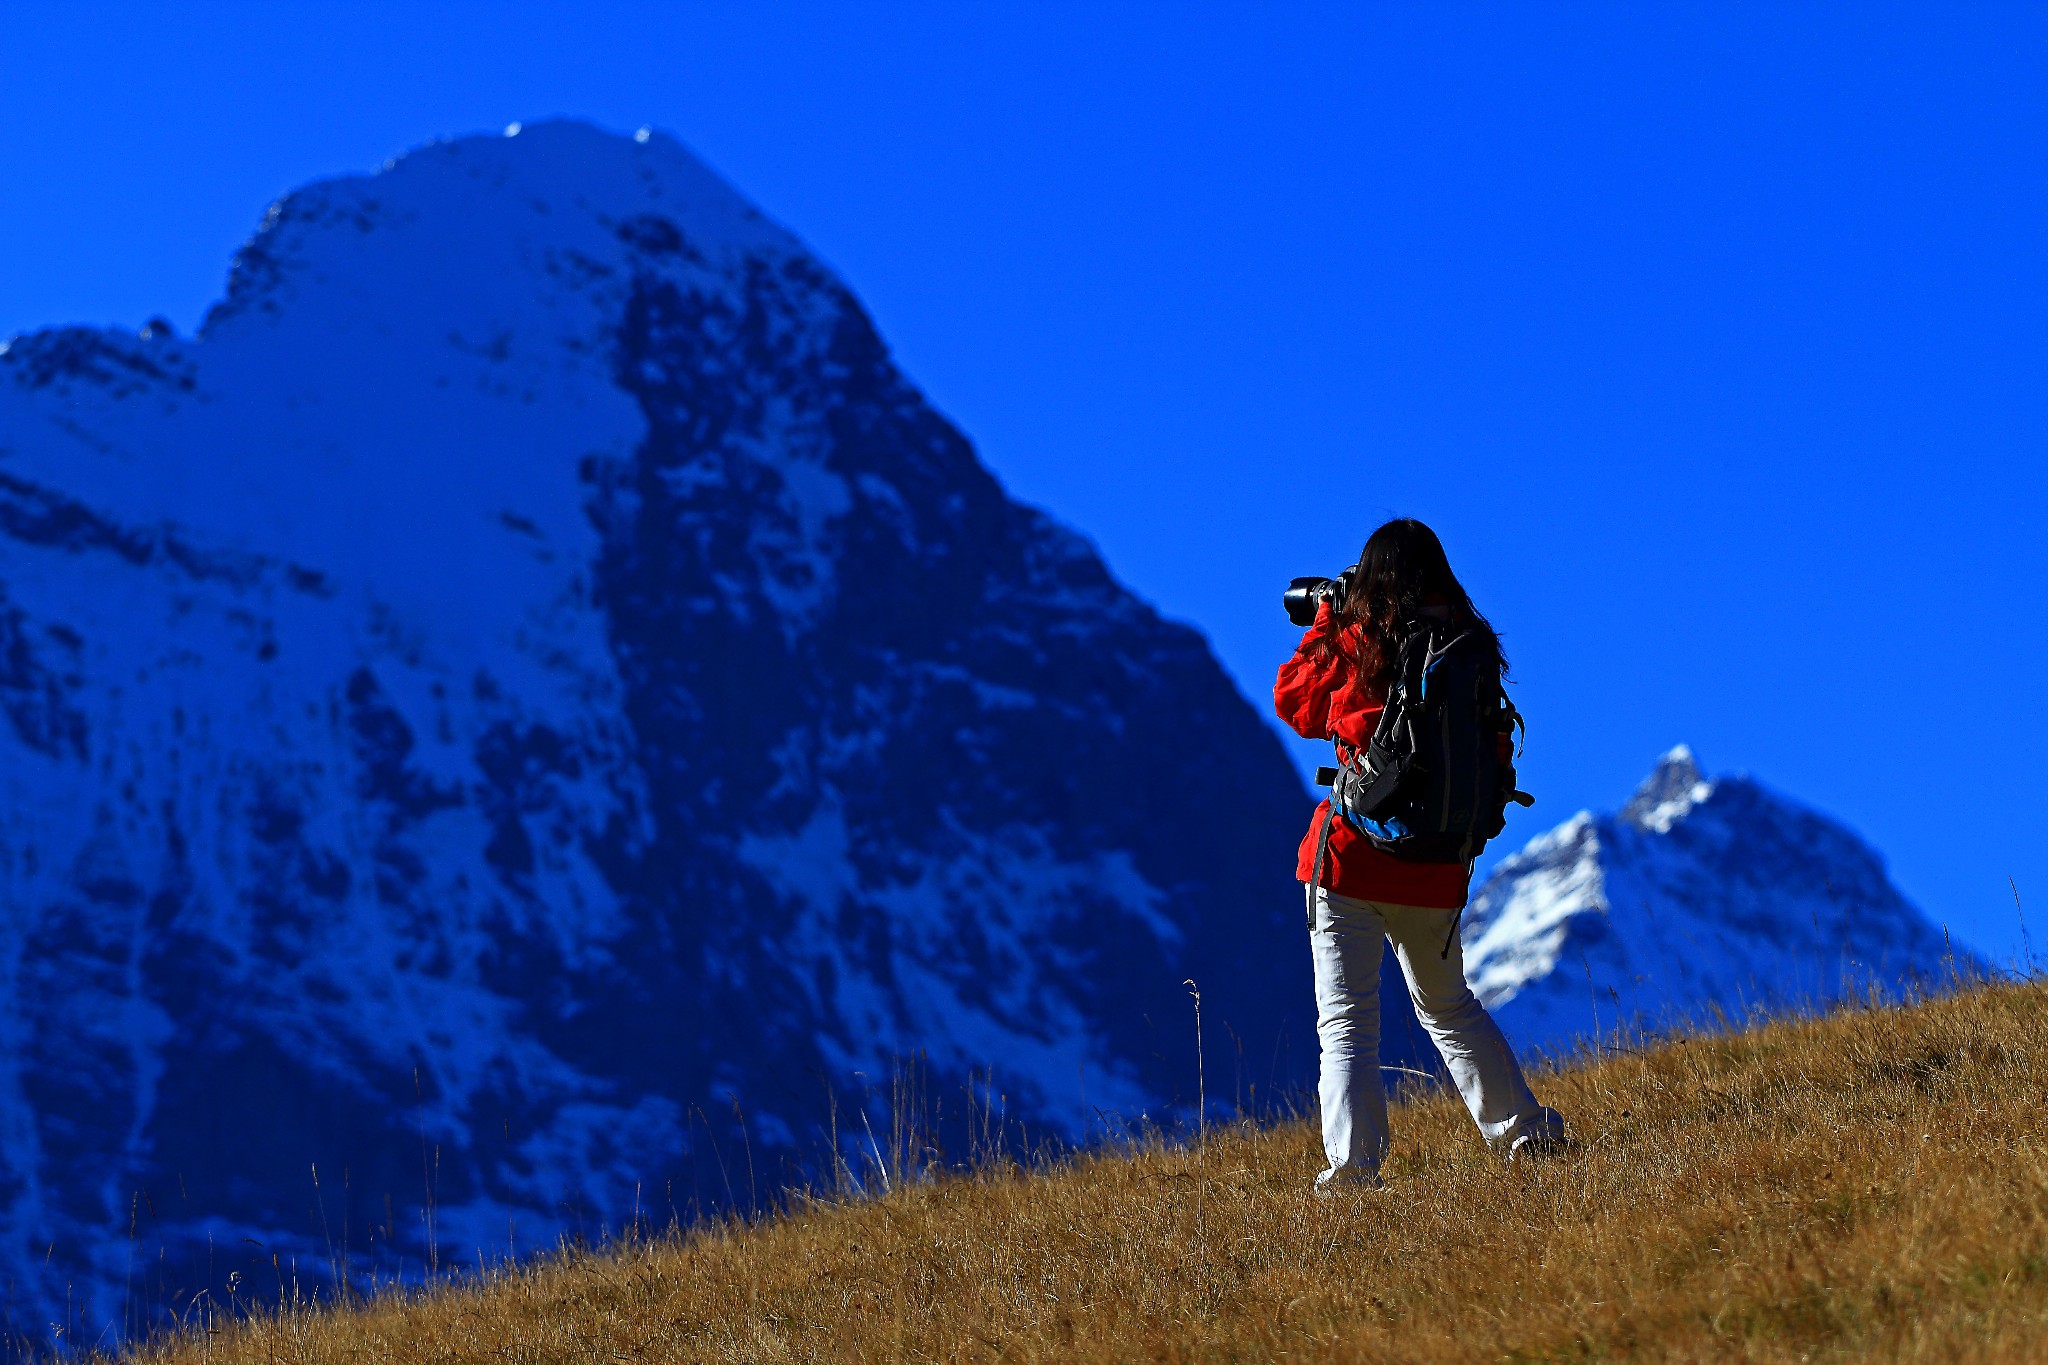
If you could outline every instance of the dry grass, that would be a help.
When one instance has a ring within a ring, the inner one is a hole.
[[[2048,1359],[2048,987],[2002,985],[1904,1009],[1868,1009],[1622,1054],[1539,1078],[1539,1091],[1572,1118],[1581,1150],[1549,1164],[1506,1166],[1485,1152],[1454,1099],[1433,1095],[1399,1108],[1389,1190],[1334,1203],[1308,1197],[1318,1153],[1306,1126],[1211,1136],[1205,1151],[1152,1149],[1091,1159],[1050,1172],[924,1182],[874,1202],[814,1208],[772,1223],[541,1263],[476,1285],[251,1323],[142,1351],[149,1362],[654,1360],[707,1361],[1557,1360],[1602,1357],[1801,1360],[1831,1357],[1996,1360]]]

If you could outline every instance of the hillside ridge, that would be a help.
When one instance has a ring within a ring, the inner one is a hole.
[[[1309,1125],[1218,1131],[1187,1147],[1148,1141],[1041,1170],[903,1180],[874,1200],[810,1202],[759,1226],[721,1225],[609,1249],[567,1251],[546,1264],[488,1272],[479,1283],[373,1301],[338,1312],[303,1305],[139,1352],[151,1365],[282,1360],[652,1357],[701,1361],[1276,1359],[1441,1361],[1626,1357],[1792,1361],[1828,1355],[1926,1360],[2029,1360],[2048,1345],[2048,1143],[2036,1081],[2048,1044],[2048,986],[2029,981],[1983,985],[1905,1005],[1877,1005],[1587,1054],[1538,1080],[1572,1120],[1578,1149],[1565,1159],[1509,1165],[1483,1149],[1453,1095],[1435,1091],[1397,1104],[1386,1192],[1326,1202],[1308,1194],[1317,1158]]]

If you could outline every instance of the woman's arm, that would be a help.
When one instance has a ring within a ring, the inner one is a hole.
[[[1327,599],[1320,604],[1315,622],[1309,627],[1295,653],[1280,666],[1274,688],[1275,714],[1303,737],[1314,739],[1330,738],[1330,709],[1333,698],[1349,679],[1352,663],[1337,642],[1339,629],[1333,619],[1331,605]]]

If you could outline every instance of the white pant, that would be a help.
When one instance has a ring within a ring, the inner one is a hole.
[[[1461,946],[1451,934],[1454,911],[1359,900],[1312,888],[1312,936],[1321,1059],[1319,1088],[1324,1145],[1329,1165],[1318,1184],[1355,1179],[1373,1181],[1389,1145],[1387,1103],[1379,1065],[1380,1018],[1378,992],[1384,941],[1392,941],[1419,1022],[1431,1037],[1478,1128],[1489,1144],[1510,1146],[1523,1135],[1553,1139],[1562,1136],[1562,1118],[1537,1103],[1503,1034],[1470,990],[1464,977]]]

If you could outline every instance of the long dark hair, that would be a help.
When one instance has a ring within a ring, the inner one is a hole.
[[[1355,640],[1357,660],[1371,690],[1382,695],[1390,682],[1399,642],[1409,626],[1429,606],[1442,605],[1452,620],[1479,631],[1490,645],[1504,679],[1509,667],[1497,633],[1475,606],[1452,570],[1438,536],[1420,520],[1400,517],[1381,524],[1368,538],[1355,565],[1345,575],[1344,605],[1338,620],[1359,629],[1343,633]]]

